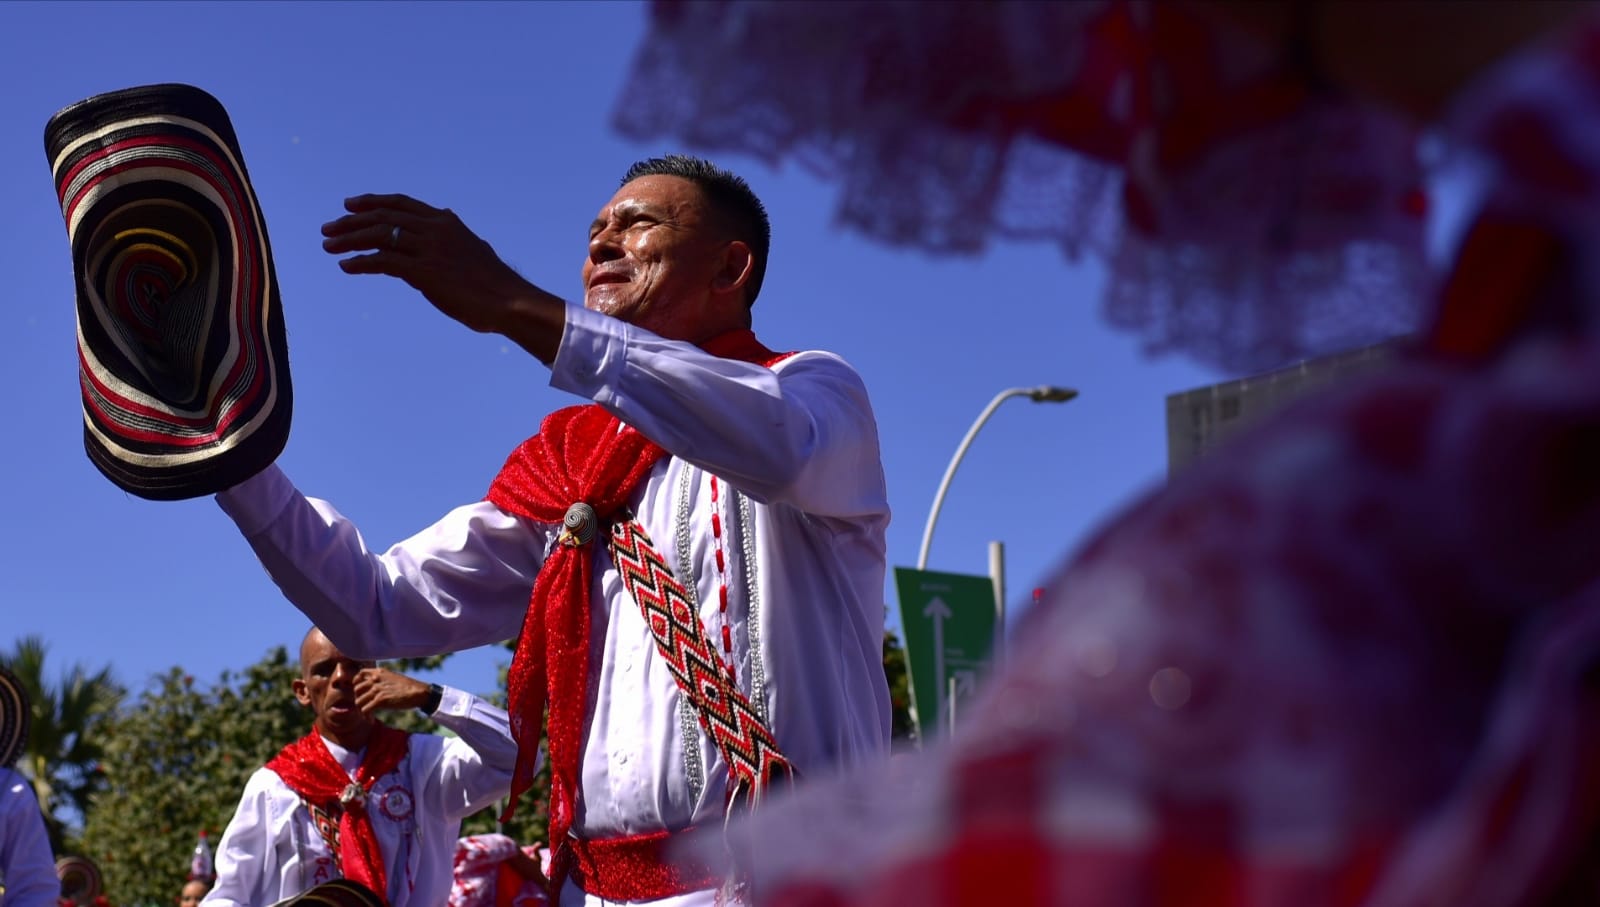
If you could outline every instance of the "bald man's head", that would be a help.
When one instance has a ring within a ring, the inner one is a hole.
[[[376,666],[374,662],[358,660],[345,655],[319,629],[311,628],[302,641],[300,652],[300,677],[294,681],[294,693],[297,701],[313,710],[313,727],[326,738],[350,749],[364,746],[374,720],[357,706],[353,684],[358,671]]]

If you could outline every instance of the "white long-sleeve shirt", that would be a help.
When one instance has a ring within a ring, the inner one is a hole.
[[[881,659],[887,499],[875,421],[864,385],[850,365],[829,352],[801,352],[769,368],[721,358],[573,305],[552,371],[551,385],[594,400],[668,450],[629,506],[675,573],[695,594],[709,635],[720,644],[723,622],[730,627],[739,686],[765,714],[782,749],[802,775],[887,754],[891,711]],[[218,497],[285,594],[347,654],[369,658],[412,656],[497,643],[519,634],[534,580],[559,528],[513,516],[486,502],[467,504],[381,554],[369,550],[354,526],[325,501],[303,498],[279,469],[272,468]],[[575,834],[598,839],[721,821],[727,768],[711,739],[698,727],[602,544],[596,546],[591,622],[591,673]],[[712,515],[722,524],[724,569],[719,573]],[[729,607],[721,613],[719,586],[726,582]]]
[[[12,769],[0,765],[0,881],[5,889],[0,898],[0,907],[55,907],[61,889],[45,825],[31,783]]]
[[[452,859],[462,820],[507,795],[516,752],[506,713],[475,696],[447,687],[432,718],[458,735],[454,740],[427,734],[410,735],[407,753],[395,770],[379,778],[371,788],[367,810],[384,860],[390,907],[436,907],[445,903],[452,885]],[[276,773],[264,767],[252,774],[233,817],[219,842],[215,860],[217,882],[202,903],[208,907],[264,907],[300,893],[321,882],[340,877],[334,855],[314,825],[308,809]],[[363,754],[322,739],[335,758],[353,779]]]

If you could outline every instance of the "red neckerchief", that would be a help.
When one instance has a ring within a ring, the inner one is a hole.
[[[549,841],[553,851],[551,888],[564,881],[567,849],[563,846],[574,817],[588,668],[593,557],[588,549],[557,544],[539,572],[508,674],[509,710],[518,753],[504,822],[511,817],[520,796],[531,785],[542,717],[547,703],[551,789],[549,811]],[[492,484],[486,499],[505,511],[541,522],[560,525],[572,504],[587,503],[603,523],[621,510],[666,452],[595,403],[559,409],[544,420],[538,434],[517,446]],[[738,330],[719,335],[701,346],[708,354],[770,366],[786,357],[761,345],[750,330]]]
[[[374,728],[353,782],[315,730],[285,747],[266,765],[308,804],[330,816],[338,816],[338,858],[344,877],[362,884],[374,891],[387,903],[387,882],[385,866],[365,804],[365,796],[379,778],[395,770],[407,753],[409,734],[379,723]],[[346,793],[353,783],[359,786],[363,796],[346,800]]]

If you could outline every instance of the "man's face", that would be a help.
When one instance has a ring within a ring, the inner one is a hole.
[[[653,175],[636,179],[621,187],[591,225],[589,246],[582,270],[586,308],[638,325],[668,339],[699,342],[726,329],[727,285],[717,288],[724,272],[728,245],[700,188],[689,180],[673,176]]]
[[[373,662],[355,660],[344,655],[324,635],[312,634],[302,646],[301,677],[294,681],[294,691],[297,701],[313,710],[313,726],[324,736],[339,743],[368,728],[373,722],[372,717],[357,708],[353,682],[359,670],[375,666]]]

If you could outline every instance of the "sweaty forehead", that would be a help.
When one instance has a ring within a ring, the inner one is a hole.
[[[697,213],[704,204],[703,193],[694,182],[680,177],[665,175],[650,175],[635,179],[620,187],[600,212],[600,220],[645,212],[656,213],[670,213],[681,216]]]

